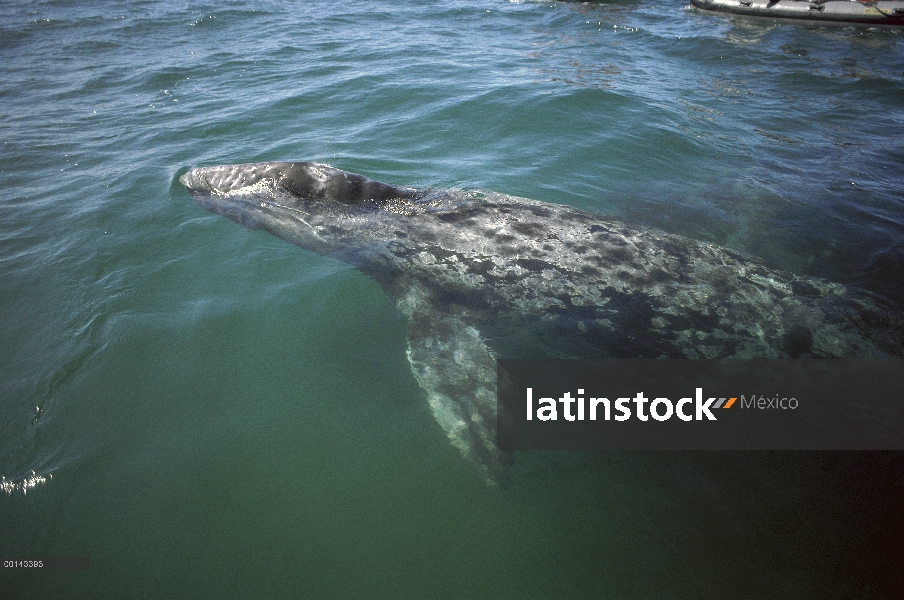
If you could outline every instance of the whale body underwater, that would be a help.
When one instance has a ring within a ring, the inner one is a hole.
[[[376,280],[408,319],[408,357],[414,377],[426,393],[431,410],[452,443],[490,485],[504,480],[510,458],[496,447],[496,358],[846,358],[902,356],[901,315],[884,307],[880,298],[835,283],[773,270],[736,251],[558,205],[493,193],[396,187],[314,162],[274,162],[193,168],[178,179],[201,206],[251,228],[265,230],[303,248],[343,260]]]

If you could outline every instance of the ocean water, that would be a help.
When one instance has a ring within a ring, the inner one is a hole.
[[[811,26],[697,14],[681,0],[618,0],[600,3],[510,2],[504,0],[222,1],[0,2],[0,476],[0,558],[90,557],[89,571],[0,571],[0,596],[11,598],[611,598],[624,599],[897,598],[904,587],[904,457],[894,453],[522,453],[505,488],[488,488],[444,437],[406,363],[405,320],[375,282],[349,267],[206,212],[192,202],[176,178],[191,166],[274,160],[314,160],[399,185],[486,189],[572,206],[738,249],[774,267],[862,287],[895,307],[904,303],[904,30]]]

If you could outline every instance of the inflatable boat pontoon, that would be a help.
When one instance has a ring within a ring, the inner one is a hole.
[[[712,11],[760,17],[795,19],[818,22],[855,23],[878,25],[904,26],[904,0],[869,0],[865,1],[855,0],[691,0],[692,5],[705,11]]]

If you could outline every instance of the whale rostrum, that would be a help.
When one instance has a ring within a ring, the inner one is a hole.
[[[504,480],[508,457],[496,448],[496,358],[679,358],[882,357],[903,355],[901,315],[886,310],[879,298],[834,283],[773,270],[736,251],[558,205],[494,193],[395,187],[321,164],[300,161],[193,168],[180,177],[194,201],[247,227],[263,229],[301,247],[346,261],[377,281],[408,318],[408,358],[416,380],[425,391],[433,413],[451,441],[489,484]]]

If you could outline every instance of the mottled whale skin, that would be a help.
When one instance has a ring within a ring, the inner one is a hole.
[[[399,188],[317,163],[276,162],[195,168],[179,178],[196,202],[245,226],[265,230],[303,248],[346,261],[378,281],[408,319],[408,356],[414,376],[427,395],[432,412],[452,442],[490,484],[504,480],[508,458],[496,448],[495,358],[628,358],[877,357],[902,354],[901,321],[869,296],[830,282],[774,271],[734,251],[652,229],[646,229],[564,206],[493,193]]]

